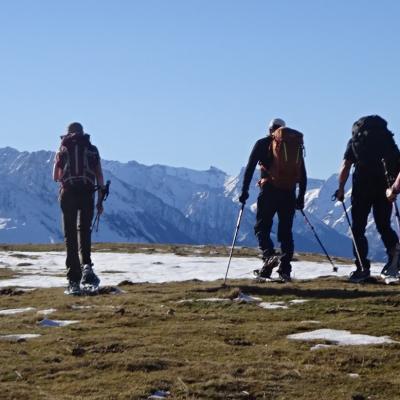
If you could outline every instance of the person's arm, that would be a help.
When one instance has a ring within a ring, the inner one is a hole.
[[[336,193],[336,197],[339,201],[343,201],[345,192],[344,193],[345,185],[346,183],[350,174],[352,163],[350,160],[344,159],[341,166],[339,173],[338,181],[339,185],[338,189]]]
[[[304,199],[306,191],[307,185],[307,174],[305,166],[304,160],[303,160],[301,172],[301,177],[299,183],[299,190],[298,195],[296,201],[296,208],[300,210],[304,208]]]
[[[103,187],[104,185],[104,180],[101,163],[100,158],[95,172],[96,176],[96,181],[98,186]]]
[[[387,199],[391,202],[395,201],[397,196],[400,192],[400,174],[399,172],[395,181],[391,187],[386,190],[386,195]]]
[[[244,205],[249,195],[249,188],[254,172],[255,168],[257,164],[260,159],[260,143],[258,140],[254,146],[251,153],[245,170],[242,187],[242,191],[239,200]]]
[[[59,164],[60,164],[59,159],[60,156],[59,153],[57,153],[54,160],[53,173],[53,180],[57,182],[61,180],[62,176],[62,170]]]

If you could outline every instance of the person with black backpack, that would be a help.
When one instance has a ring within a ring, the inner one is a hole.
[[[67,254],[66,259],[68,286],[65,294],[77,295],[81,294],[81,287],[92,292],[97,292],[100,281],[92,268],[93,264],[91,258],[91,225],[94,213],[94,193],[98,189],[97,213],[103,213],[102,198],[104,182],[99,152],[97,148],[91,144],[89,135],[84,133],[82,125],[76,121],[68,126],[66,135],[61,136],[61,145],[55,157],[55,162],[53,172],[53,179],[60,183],[60,194],[59,199],[62,212],[62,218],[66,249]]]
[[[304,150],[302,133],[287,127],[282,119],[276,118],[269,123],[269,135],[257,141],[251,153],[244,175],[242,189],[239,201],[244,205],[249,196],[249,187],[256,165],[259,164],[261,168],[261,178],[259,182],[260,191],[257,201],[257,209],[255,229],[255,234],[259,243],[259,247],[262,252],[263,264],[261,269],[254,271],[255,277],[263,279],[269,279],[274,268],[278,267],[278,273],[282,281],[291,281],[291,261],[294,250],[292,228],[295,209],[304,209],[304,199],[307,183],[307,177],[303,154]],[[274,244],[270,236],[275,213],[278,215],[278,231],[277,238],[281,245],[281,255],[277,255],[274,248]],[[296,187],[299,183],[299,192],[296,199]]]
[[[392,203],[386,198],[386,192],[388,185],[385,168],[389,176],[396,177],[399,171],[400,163],[400,152],[394,140],[393,135],[387,128],[387,121],[377,115],[369,115],[361,118],[354,123],[352,129],[352,137],[348,142],[339,174],[339,186],[335,194],[336,199],[344,203],[345,191],[345,185],[350,174],[351,167],[354,166],[352,179],[351,210],[352,220],[351,227],[353,239],[353,251],[355,258],[356,270],[350,274],[349,281],[357,283],[368,280],[370,276],[370,261],[368,257],[368,243],[365,233],[369,213],[372,208],[374,220],[387,252],[388,260],[382,271],[381,275],[384,279],[398,277],[398,263],[400,252],[400,248],[398,236],[391,226]]]

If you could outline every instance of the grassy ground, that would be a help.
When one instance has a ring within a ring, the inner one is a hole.
[[[0,308],[34,307],[40,309],[57,308],[49,318],[80,320],[79,324],[61,328],[43,328],[36,324],[42,317],[33,312],[11,316],[0,316],[0,334],[41,333],[42,337],[13,343],[0,341],[0,399],[145,399],[157,389],[170,390],[172,399],[354,399],[399,399],[400,344],[372,346],[344,346],[311,351],[309,342],[290,341],[285,337],[289,334],[323,328],[344,329],[378,336],[387,335],[400,342],[400,323],[398,310],[400,303],[400,287],[376,284],[355,285],[333,278],[290,284],[257,284],[250,281],[230,281],[227,288],[222,287],[221,281],[206,283],[194,281],[163,284],[137,284],[120,287],[127,293],[117,295],[103,295],[92,297],[70,297],[63,295],[62,289],[47,289],[25,292],[2,289],[0,293]],[[179,300],[213,297],[234,298],[240,290],[247,294],[259,296],[266,301],[283,301],[299,298],[310,300],[304,304],[291,305],[288,309],[266,310],[252,304],[192,302],[178,303]],[[306,321],[319,320],[318,326]],[[357,379],[348,374],[360,374]],[[92,307],[76,309],[76,306]]]

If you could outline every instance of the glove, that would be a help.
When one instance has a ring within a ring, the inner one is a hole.
[[[304,196],[301,196],[299,195],[296,200],[296,204],[295,206],[297,210],[303,210],[304,208]]]
[[[249,195],[248,191],[242,191],[241,195],[239,197],[239,202],[243,204],[243,205],[245,204],[247,199],[248,199]]]
[[[338,188],[332,197],[337,199],[339,201],[343,202],[344,200],[344,189],[340,188]]]

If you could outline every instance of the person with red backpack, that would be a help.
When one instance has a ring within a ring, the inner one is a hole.
[[[351,202],[351,211],[352,219],[351,228],[356,269],[350,275],[349,280],[354,283],[364,282],[370,278],[370,261],[368,257],[368,243],[365,233],[369,214],[372,208],[374,220],[387,252],[388,260],[381,273],[382,278],[386,281],[398,280],[398,268],[400,253],[400,246],[398,236],[391,226],[392,203],[386,197],[386,191],[388,187],[388,182],[385,173],[392,177],[396,177],[400,167],[400,152],[393,138],[393,134],[387,127],[387,121],[377,115],[371,115],[360,118],[352,125],[352,137],[348,142],[339,174],[339,187],[333,196],[344,204],[345,192],[345,186],[353,166]]]
[[[59,199],[62,212],[62,218],[67,256],[66,260],[68,287],[65,292],[66,294],[77,295],[81,294],[81,287],[91,291],[97,291],[100,281],[92,268],[93,264],[91,258],[91,225],[94,214],[94,203],[95,191],[98,189],[97,213],[103,213],[102,197],[104,182],[99,152],[97,148],[91,144],[89,135],[84,133],[82,125],[76,121],[68,126],[66,135],[61,136],[61,145],[55,157],[55,162],[53,172],[53,178],[56,182],[60,182],[60,194]]]
[[[257,201],[257,207],[256,222],[254,230],[259,243],[259,247],[262,252],[263,264],[261,269],[253,271],[258,278],[269,279],[274,268],[278,266],[278,273],[282,281],[291,281],[291,260],[293,256],[294,246],[292,228],[295,209],[304,209],[304,199],[307,183],[307,177],[303,154],[304,150],[303,141],[303,135],[299,132],[285,126],[285,122],[279,118],[271,120],[269,127],[269,135],[256,142],[251,153],[245,170],[241,194],[238,200],[244,205],[249,196],[249,188],[256,165],[259,164],[261,168],[261,177],[259,181],[260,191]],[[281,255],[277,255],[274,248],[274,244],[270,236],[275,213],[278,217],[278,227],[277,238],[281,245]],[[296,199],[296,189],[299,183],[299,191]]]

